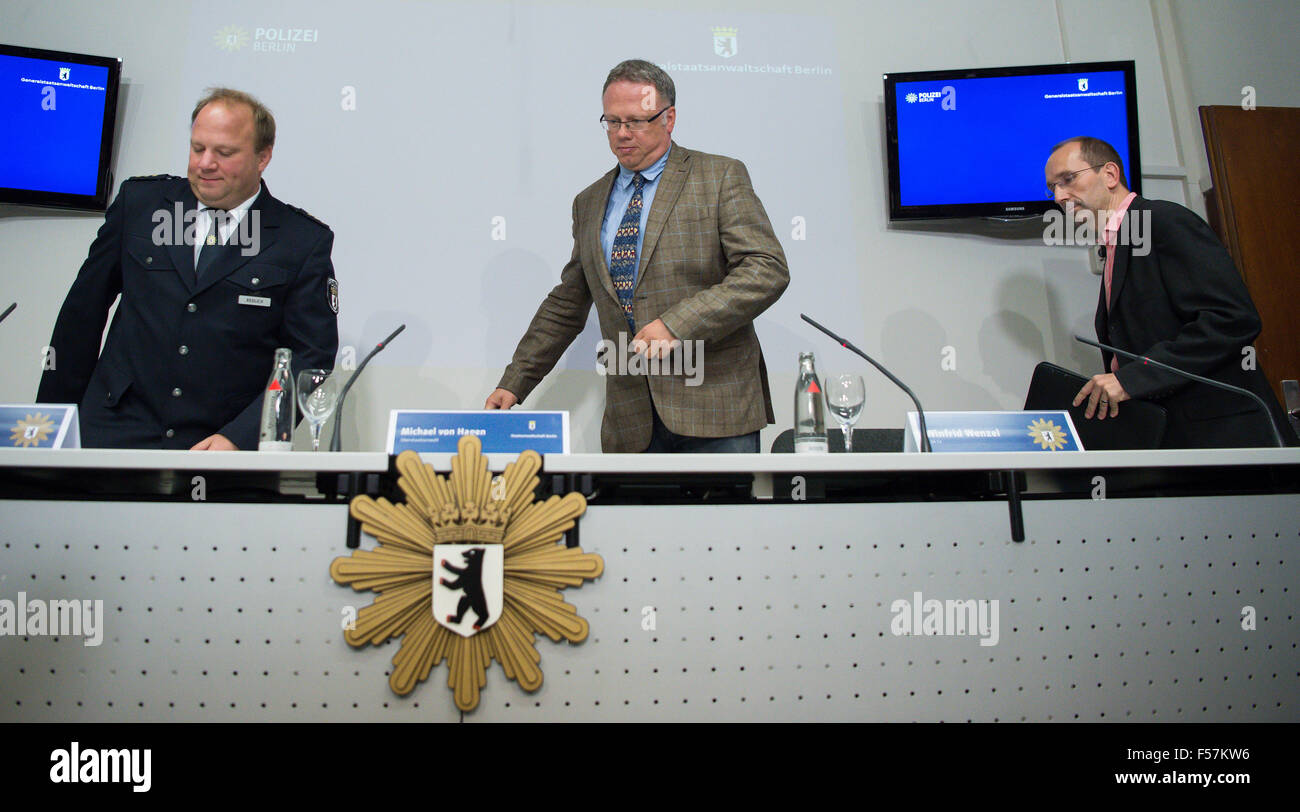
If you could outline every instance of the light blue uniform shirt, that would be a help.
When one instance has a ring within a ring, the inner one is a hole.
[[[620,171],[609,197],[601,231],[601,242],[607,267],[618,227],[621,223],[629,202],[635,190],[633,179],[637,172],[620,166]],[[642,209],[636,248],[638,261],[637,278],[639,273],[646,222],[653,203],[658,181],[666,165],[672,145],[652,166],[639,172],[646,180],[642,187]]]

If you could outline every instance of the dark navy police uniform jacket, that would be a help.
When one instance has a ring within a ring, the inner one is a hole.
[[[192,245],[177,239],[177,216],[198,206],[187,179],[172,176],[129,179],[123,183],[58,316],[50,347],[54,350],[39,385],[39,402],[79,404],[83,447],[187,449],[213,433],[221,433],[241,449],[257,448],[262,398],[277,346],[293,350],[293,368],[332,368],[338,344],[337,321],[338,293],[330,257],[334,235],[325,224],[271,196],[264,184],[241,225],[245,239],[231,235],[226,245],[208,247],[219,254],[196,280]],[[108,312],[119,293],[121,298],[101,354],[99,349]]]

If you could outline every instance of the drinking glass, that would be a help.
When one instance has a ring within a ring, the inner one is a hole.
[[[331,370],[319,369],[306,369],[299,372],[297,378],[297,394],[298,404],[311,426],[313,451],[319,450],[321,428],[333,413],[337,405],[339,390],[337,379],[331,377]]]
[[[844,433],[845,452],[851,452],[853,428],[863,410],[865,399],[864,379],[859,375],[843,374],[829,377],[825,383],[825,398],[827,407],[839,422]]]

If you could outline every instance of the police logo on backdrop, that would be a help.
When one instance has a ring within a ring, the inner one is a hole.
[[[349,511],[379,543],[375,549],[359,549],[330,563],[330,576],[339,584],[380,593],[371,605],[361,608],[343,632],[350,646],[381,645],[397,637],[401,642],[389,673],[390,689],[405,697],[445,659],[456,706],[464,712],[476,708],[493,659],[524,691],[537,691],[543,680],[536,640],[539,635],[578,644],[587,638],[589,625],[560,593],[603,574],[602,557],[564,544],[564,535],[587,509],[581,493],[535,499],[542,459],[535,451],[524,451],[494,482],[478,438],[468,434],[460,439],[449,477],[440,476],[413,451],[404,451],[395,462],[405,503],[393,504],[383,497],[355,496]]]
[[[230,52],[235,52],[251,46],[251,51],[262,54],[295,54],[300,47],[311,47],[320,42],[318,29],[256,25],[251,36],[248,30],[236,25],[226,25],[217,30],[213,37],[213,43],[216,48]]]
[[[231,52],[240,50],[249,44],[250,38],[246,30],[238,26],[229,25],[223,27],[217,31],[213,38],[214,45],[220,49]]]
[[[60,67],[59,72],[59,77],[60,81],[67,81],[70,77],[70,67]]]
[[[1087,92],[1089,85],[1089,79],[1086,77],[1082,77],[1077,80],[1078,84],[1078,90],[1081,92]]]
[[[465,637],[470,637],[491,626],[500,618],[503,605],[503,586],[504,576],[502,546],[498,544],[484,545],[440,544],[433,547],[433,558],[435,562],[432,602],[434,618],[441,625]]]
[[[712,29],[714,54],[724,58],[730,58],[735,56],[738,52],[737,28],[731,27],[715,27]]]

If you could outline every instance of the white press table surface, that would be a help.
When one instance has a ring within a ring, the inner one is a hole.
[[[274,472],[384,472],[388,470],[388,456],[381,452],[277,452],[104,449],[0,449],[0,468],[57,468],[163,470],[184,470]]]
[[[836,453],[820,455],[778,454],[546,454],[543,469],[546,473],[604,473],[608,474],[814,472],[894,472],[1135,468],[1276,465],[1300,465],[1300,448],[1255,448],[1247,449],[1130,450],[1122,451],[964,453]],[[75,468],[98,469],[320,472],[387,472],[389,457],[385,452],[209,452],[101,449],[59,450],[43,449],[0,449],[0,468]],[[425,454],[421,457],[440,471],[449,471],[452,454]],[[500,471],[517,457],[513,454],[488,454],[489,468]]]
[[[938,453],[725,454],[588,454],[548,455],[543,468],[547,473],[658,473],[865,472],[891,472],[1082,469],[1272,465],[1300,465],[1300,448],[1244,449],[1138,450],[1118,451]]]

